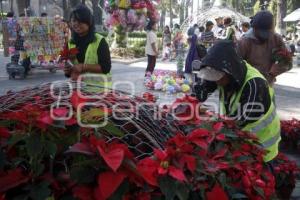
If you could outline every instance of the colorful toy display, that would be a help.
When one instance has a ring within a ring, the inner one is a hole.
[[[177,72],[172,71],[156,70],[152,75],[148,73],[145,79],[145,87],[151,90],[162,91],[167,93],[168,94],[172,94],[179,93],[181,92],[186,93],[190,92],[191,88],[190,86],[192,82],[192,81],[185,78],[183,78],[176,73]]]
[[[27,54],[30,58],[32,63],[35,64],[46,65],[55,63],[56,60],[63,48],[63,44],[65,43],[65,37],[68,30],[67,24],[59,17],[54,18],[46,17],[24,17],[17,20],[20,26],[24,36],[24,47],[26,50]]]
[[[155,8],[153,1],[149,0],[107,0],[105,3],[105,10],[109,15],[106,21],[106,26],[109,28],[120,26],[128,31],[139,30],[143,30],[146,24],[147,19],[154,21],[159,21],[159,14]]]

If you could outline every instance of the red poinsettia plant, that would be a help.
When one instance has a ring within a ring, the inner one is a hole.
[[[76,60],[76,57],[79,52],[78,48],[69,48],[68,45],[63,45],[65,46],[63,50],[60,53],[60,57],[61,55],[60,60],[63,61],[68,61],[68,60],[72,61]]]
[[[129,119],[121,129],[120,120],[114,120],[113,110],[89,106],[83,110],[81,119],[77,118],[76,110],[83,103],[96,102],[93,100],[84,98],[74,91],[69,100],[74,112],[70,119],[66,120],[53,119],[53,115],[58,118],[68,116],[70,107],[55,107],[49,112],[50,105],[57,101],[48,94],[34,97],[35,103],[30,100],[18,105],[13,109],[0,113],[0,199],[12,199],[16,198],[29,199],[49,199],[73,198],[87,200],[123,199],[127,200],[174,199],[186,200],[191,199],[223,200],[232,199],[251,199],[256,200],[271,199],[275,196],[276,180],[281,177],[274,177],[265,166],[263,162],[264,150],[258,145],[256,137],[249,133],[240,131],[232,121],[218,119],[206,121],[202,120],[196,124],[192,122],[194,118],[189,119],[186,123],[180,124],[180,129],[168,129],[168,132],[162,132],[157,141],[152,141],[150,134],[150,127],[160,130],[162,123],[156,124],[157,120],[151,117],[138,119],[139,129],[135,131],[132,122],[135,117]],[[132,99],[124,94],[120,100],[120,95],[110,93],[101,99],[102,104],[113,105],[125,101],[137,106],[137,102],[153,102],[153,98],[147,94],[148,100],[140,98]],[[104,114],[110,119],[104,127],[96,128],[80,127],[77,120],[96,122],[103,119]],[[284,163],[278,160],[279,172],[284,174],[297,172],[297,167],[285,167]],[[165,142],[147,151],[149,147],[166,137]],[[148,103],[146,110],[150,110],[153,104]],[[187,101],[197,104],[192,97]],[[151,126],[143,127],[150,122]]]
[[[281,123],[281,135],[282,139],[281,146],[283,150],[292,150],[294,151],[299,149],[300,145],[299,141],[300,139],[300,121],[296,119],[291,119],[293,120],[282,120]]]
[[[273,63],[280,64],[290,64],[292,61],[292,57],[293,57],[292,53],[287,49],[285,48],[279,49],[277,48],[272,50],[272,59]]]

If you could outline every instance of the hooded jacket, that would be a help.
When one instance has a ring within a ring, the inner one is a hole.
[[[225,97],[225,107],[228,112],[229,108],[229,104],[231,96],[236,92],[240,90],[244,83],[247,71],[246,62],[238,55],[234,46],[233,42],[224,40],[218,42],[209,50],[207,54],[203,59],[201,67],[203,68],[209,66],[216,70],[221,71],[229,75],[230,79],[230,83],[224,87]],[[240,100],[241,108],[244,108],[244,105],[247,105],[252,102],[261,103],[265,108],[263,111],[257,112],[258,111],[245,113],[243,109],[239,116],[237,116],[237,113],[234,114],[235,118],[241,126],[245,126],[249,123],[254,122],[254,120],[247,120],[256,117],[258,118],[263,115],[267,112],[271,104],[271,98],[269,94],[269,89],[268,84],[265,79],[259,78],[255,78],[248,81],[245,86],[242,93]],[[205,101],[207,98],[207,94],[203,94],[203,92],[210,93],[214,92],[217,88],[217,84],[214,82],[207,81],[203,81],[200,85],[195,85],[195,90],[197,98],[201,101]],[[247,107],[247,111],[251,110],[258,109],[257,105],[251,104],[252,108]]]

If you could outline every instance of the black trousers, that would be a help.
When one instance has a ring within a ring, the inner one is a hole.
[[[153,73],[156,63],[156,56],[148,55],[147,54],[148,60],[148,65],[147,63],[146,73],[149,72]]]

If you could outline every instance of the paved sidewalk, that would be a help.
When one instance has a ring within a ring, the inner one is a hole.
[[[277,81],[275,85],[276,97],[278,113],[282,119],[287,119],[296,118],[300,119],[300,100],[299,102],[300,96],[300,67],[295,67],[290,71],[277,77]],[[136,70],[134,74],[130,75],[132,81],[132,77],[135,77],[135,86],[139,85],[143,85],[143,69],[144,71],[148,63],[145,61],[139,62],[128,65],[129,68],[135,68]],[[176,62],[163,62],[158,60],[156,67],[156,69],[176,71]],[[159,103],[168,103],[173,102],[177,95],[167,95],[163,93],[159,92],[153,92],[160,97]],[[209,99],[210,102],[218,102],[218,95],[214,94],[212,98]],[[145,90],[139,87],[138,91],[139,90]]]

